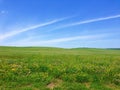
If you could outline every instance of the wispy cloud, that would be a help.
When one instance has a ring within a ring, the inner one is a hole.
[[[21,33],[32,30],[42,27],[50,25],[58,22],[66,19],[67,18],[63,18],[59,19],[53,20],[52,21],[40,24],[31,26],[26,28],[24,28],[20,30],[14,30],[3,35],[0,35],[0,40],[3,40],[9,37],[14,36]]]
[[[77,40],[82,40],[89,39],[93,39],[100,38],[108,36],[108,34],[100,34],[98,35],[88,35],[78,36],[68,37],[55,39],[44,41],[42,42],[45,43],[56,43],[67,42]]]
[[[11,32],[9,32],[3,35],[0,35],[0,40],[3,40],[9,37],[11,37],[24,32],[37,29],[38,28],[50,25],[64,20],[69,18],[71,17],[66,17],[68,18],[64,18],[53,20],[52,21],[40,24],[31,26],[26,28],[24,28],[20,30],[14,30]],[[113,19],[118,18],[120,18],[120,15],[115,15],[113,16],[105,17],[93,19],[83,21],[71,23],[72,24],[67,24],[60,27],[58,27],[58,29],[61,28],[73,26],[78,25],[86,24],[90,23],[97,22],[105,20]],[[83,39],[88,38],[95,37],[95,35],[93,36],[94,35],[90,36],[80,36],[72,37],[64,38],[56,39],[45,41],[40,41],[43,43],[52,43],[63,42],[75,40],[85,38]]]
[[[107,20],[116,18],[120,18],[120,15],[114,15],[116,16],[111,16],[99,18],[87,20],[78,22],[73,23],[68,25],[68,26],[72,26],[77,25],[86,24],[96,22]]]
[[[0,15],[3,15],[8,13],[9,12],[5,10],[1,10],[0,13]]]
[[[120,18],[120,15],[116,15],[112,16],[104,17],[92,19],[82,21],[70,23],[71,24],[62,25],[61,27],[57,27],[52,30],[49,31],[52,31],[63,28],[75,26],[79,25],[92,23],[102,21],[111,19]]]
[[[54,45],[60,43],[73,41],[80,40],[92,40],[90,39],[94,40],[95,38],[95,40],[101,38],[103,38],[109,36],[109,34],[99,34],[97,35],[88,35],[78,36],[68,37],[55,39],[47,40],[40,40],[39,41],[37,40],[38,41],[35,40],[30,41],[32,40],[29,41],[29,39],[24,40],[22,41],[23,40],[20,41],[9,44],[9,45],[22,46],[30,46],[28,45],[35,46],[41,46],[50,45]]]

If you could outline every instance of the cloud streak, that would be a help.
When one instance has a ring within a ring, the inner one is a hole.
[[[78,36],[68,37],[56,39],[45,41],[45,43],[56,43],[67,42],[71,41],[80,40],[93,39],[100,38],[108,36],[108,34],[99,34],[97,35],[88,35]]]
[[[107,20],[111,19],[120,18],[120,15],[114,15],[116,16],[111,16],[99,18],[87,20],[79,22],[76,22],[71,24],[65,25],[68,26],[73,26],[78,25],[91,23],[96,22]]]
[[[0,40],[3,40],[9,37],[11,37],[24,32],[37,29],[38,28],[46,26],[51,25],[53,24],[64,20],[69,18],[71,17],[66,17],[68,18],[64,18],[53,20],[49,22],[44,23],[36,25],[34,25],[30,27],[19,30],[15,30],[11,32],[9,32],[3,35],[0,35]],[[53,29],[53,30],[57,29],[61,29],[62,28],[74,26],[78,25],[87,24],[91,23],[96,22],[107,20],[111,19],[120,18],[120,15],[113,15],[115,16],[111,16],[99,18],[87,20],[78,22],[70,23],[72,24],[67,24],[57,28]],[[82,37],[75,37],[73,38],[65,38],[56,40],[48,41],[49,42],[57,42],[60,41],[58,42],[63,41],[70,40],[80,38]]]
[[[93,39],[91,40],[95,39],[99,39],[109,36],[109,34],[99,34],[95,35],[90,35],[76,36],[70,37],[60,38],[48,40],[40,40],[38,41],[34,40],[30,41],[32,40],[29,41],[28,39],[21,41],[23,40],[15,42],[8,45],[22,46],[30,46],[28,45],[35,46],[42,46],[49,45],[53,45],[66,42],[74,41],[78,40],[76,41],[81,40],[89,40]]]
[[[25,28],[20,30],[16,30],[11,32],[9,32],[3,35],[0,35],[0,40],[3,40],[9,37],[11,37],[24,32],[36,29],[42,27],[50,25],[64,20],[67,18],[62,18],[60,19],[52,20],[52,21],[40,24],[31,26],[32,27]]]
[[[85,39],[90,39],[94,38],[103,37],[105,35],[87,35],[83,36],[76,36],[72,37],[60,38],[51,40],[43,41],[43,43],[58,43],[71,41]]]
[[[92,23],[102,21],[113,19],[118,18],[120,18],[120,15],[113,15],[115,16],[111,16],[98,18],[88,20],[76,22],[64,25],[60,27],[58,27],[54,29],[50,30],[51,31],[52,31],[63,28],[75,26],[80,25]]]

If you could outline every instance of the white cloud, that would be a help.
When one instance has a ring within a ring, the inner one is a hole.
[[[87,40],[96,39],[103,38],[109,36],[109,34],[99,34],[97,35],[88,35],[78,36],[68,37],[55,39],[47,40],[36,40],[38,41],[32,40],[32,41],[28,39],[24,40],[26,39],[19,41],[15,42],[8,45],[19,46],[30,46],[28,45],[33,46],[40,46],[53,45],[60,43],[73,41],[77,40],[81,41],[79,40]]]
[[[4,11],[0,11],[0,14],[4,14],[6,12]]]
[[[9,32],[3,35],[0,35],[0,40],[3,40],[7,38],[21,33],[24,32],[31,30],[35,30],[34,29],[49,25],[53,24],[66,19],[71,18],[69,17],[66,18],[58,19],[48,22],[36,25],[26,28],[25,28],[21,30],[15,30],[11,32]],[[100,21],[112,19],[116,18],[120,18],[120,15],[115,15],[113,16],[105,17],[93,19],[83,21],[71,23],[72,24],[67,24],[57,28],[53,29],[53,30],[62,28],[67,27],[78,25],[91,23]],[[5,11],[1,11],[1,13],[5,13]]]
[[[8,13],[8,11],[2,10],[1,12],[0,10],[0,15],[3,15]]]
[[[68,37],[55,39],[44,41],[41,42],[45,43],[56,43],[67,42],[76,40],[80,40],[91,39],[104,37],[108,34],[101,34],[99,35],[88,35],[80,36]]]
[[[116,16],[111,16],[99,18],[87,20],[79,22],[77,22],[67,25],[70,26],[79,25],[84,24],[96,22],[101,21],[112,19],[116,18],[120,18],[120,15],[114,15]]]
[[[9,37],[14,36],[21,33],[32,30],[42,27],[50,25],[56,23],[65,19],[67,18],[62,18],[60,19],[52,20],[52,21],[40,24],[31,26],[26,28],[24,28],[20,30],[14,30],[3,35],[0,35],[0,40],[3,40]]]
[[[61,27],[54,28],[53,30],[49,30],[52,31],[63,28],[70,27],[78,25],[87,24],[97,22],[111,19],[120,18],[120,15],[113,15],[115,16],[111,16],[99,18],[92,19],[83,21],[75,22],[61,26]]]

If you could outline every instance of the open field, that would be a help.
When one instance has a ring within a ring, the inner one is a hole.
[[[26,47],[0,47],[0,90],[53,90],[104,90],[120,90],[120,50],[98,49],[80,48],[72,49],[52,48]]]

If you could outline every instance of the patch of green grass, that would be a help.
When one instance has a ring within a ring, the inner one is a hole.
[[[55,48],[51,48],[41,47],[43,48],[37,47],[0,47],[0,90],[52,90],[50,89],[57,90],[119,90],[120,88],[120,50],[116,50],[112,49],[113,50],[107,49],[82,48],[70,49]]]

